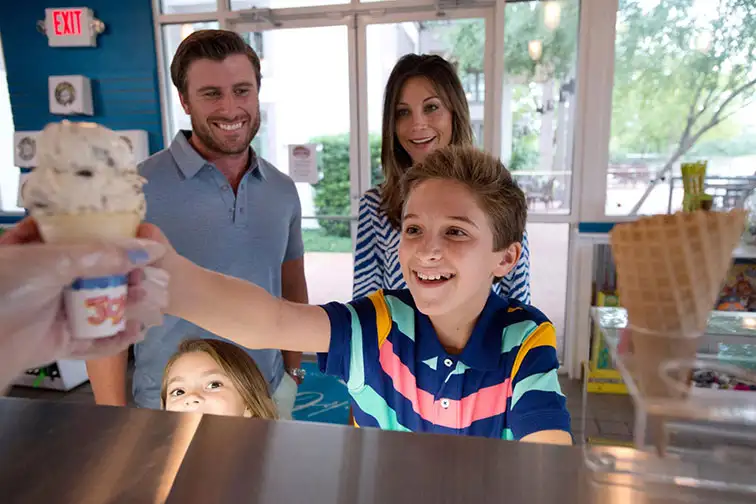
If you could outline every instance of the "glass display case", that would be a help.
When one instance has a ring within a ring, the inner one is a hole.
[[[587,445],[584,450],[586,464],[598,480],[609,474],[627,474],[649,481],[704,488],[733,490],[756,494],[756,313],[712,311],[704,334],[694,340],[697,350],[693,359],[668,359],[652,369],[647,366],[648,355],[641,356],[632,343],[635,336],[629,326],[625,309],[610,307],[593,307],[591,317],[604,338],[615,368],[622,378],[632,399],[635,409],[633,440],[636,449],[651,455],[639,462],[637,457],[623,457],[621,451],[610,456]],[[643,386],[650,378],[659,386]],[[587,392],[583,407],[591,401]]]

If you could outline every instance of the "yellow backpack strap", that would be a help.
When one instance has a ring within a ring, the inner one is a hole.
[[[387,338],[390,332],[392,324],[391,316],[382,290],[379,290],[367,296],[369,297],[374,306],[376,313],[376,323],[378,339],[378,348],[380,348]]]

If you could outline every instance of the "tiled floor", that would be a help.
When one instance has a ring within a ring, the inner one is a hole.
[[[587,440],[592,443],[626,443],[632,441],[633,406],[628,396],[597,394],[589,394],[587,407],[583,408],[582,386],[580,382],[562,376],[561,381],[562,389],[567,398],[567,403],[572,419],[573,432],[576,442],[583,442]],[[94,404],[91,386],[87,383],[67,393],[37,389],[17,387],[11,389],[9,396],[77,403]]]

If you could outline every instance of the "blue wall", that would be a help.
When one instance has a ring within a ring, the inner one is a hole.
[[[51,115],[48,110],[48,75],[82,75],[91,78],[95,116],[72,116],[70,120],[90,120],[118,130],[139,129],[148,131],[151,154],[163,148],[158,73],[151,0],[0,0],[0,28],[14,122],[16,131],[40,130],[49,122],[62,120],[64,116]],[[89,7],[106,25],[106,31],[98,37],[96,48],[55,48],[47,46],[47,37],[36,30],[36,21],[44,19],[44,9],[52,7]]]

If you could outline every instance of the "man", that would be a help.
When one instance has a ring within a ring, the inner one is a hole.
[[[259,57],[237,33],[223,30],[204,30],[193,33],[181,43],[171,64],[171,77],[185,112],[191,117],[192,131],[179,131],[169,148],[147,159],[139,169],[148,182],[145,188],[148,209],[146,220],[159,226],[182,255],[207,268],[256,283],[274,295],[300,304],[308,301],[304,269],[300,203],[294,182],[256,154],[249,145],[260,128],[259,93],[261,78]],[[134,400],[139,407],[158,408],[161,379],[165,364],[183,339],[190,337],[218,338],[181,319],[167,317],[164,325],[149,331],[144,341],[135,347]],[[301,353],[275,350],[249,351],[270,384],[281,418],[290,418],[296,394],[296,387],[303,374],[300,368]],[[127,357],[124,353],[114,358],[89,361],[87,366],[97,404],[125,405]]]

